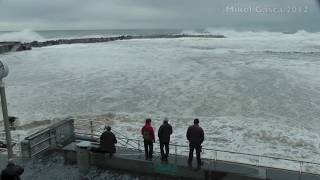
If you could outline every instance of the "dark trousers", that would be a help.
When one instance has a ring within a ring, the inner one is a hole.
[[[160,140],[160,144],[161,156],[162,159],[167,159],[167,158],[169,154],[169,143],[167,142],[161,142]],[[164,151],[165,148],[165,153]]]
[[[189,144],[189,154],[188,163],[191,164],[193,159],[193,155],[194,149],[196,150],[196,154],[197,160],[198,165],[201,165],[201,156],[200,158],[201,150],[201,145],[197,145]]]
[[[152,159],[153,149],[153,142],[151,141],[144,141],[145,155],[146,158]]]

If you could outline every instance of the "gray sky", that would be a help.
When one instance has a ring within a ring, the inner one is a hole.
[[[316,0],[0,0],[0,31],[29,29],[38,30],[63,29],[126,29],[149,28],[175,28],[184,29],[207,28],[223,28],[268,30],[291,31],[302,29],[313,31],[320,31],[320,7]],[[266,11],[264,7],[268,8]]]

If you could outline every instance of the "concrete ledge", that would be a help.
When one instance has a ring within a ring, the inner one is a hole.
[[[177,178],[201,180],[206,179],[237,180],[253,180],[266,179],[259,177],[259,170],[245,165],[237,166],[232,166],[232,164],[221,162],[212,162],[208,160],[204,160],[204,166],[200,169],[196,169],[195,163],[191,168],[187,164],[187,157],[183,156],[178,156],[170,155],[168,163],[164,163],[159,160],[159,155],[155,153],[154,159],[150,161],[144,159],[144,153],[140,151],[121,148],[117,148],[117,153],[111,157],[107,154],[92,152],[89,153],[90,159],[90,165],[98,167],[107,169],[124,170],[129,172],[136,173],[146,174],[158,176],[168,176]],[[72,164],[77,163],[77,156],[76,147],[75,143],[72,143],[63,148],[65,163],[68,164]]]

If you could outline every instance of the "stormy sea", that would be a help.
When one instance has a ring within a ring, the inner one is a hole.
[[[192,124],[194,118],[199,118],[205,133],[204,147],[231,151],[290,158],[308,161],[315,161],[320,158],[320,120],[320,33],[301,31],[293,32],[239,31],[224,29],[205,29],[203,30],[113,30],[79,31],[37,31],[25,30],[18,32],[0,32],[0,41],[17,41],[28,42],[67,38],[104,37],[123,35],[184,34],[201,34],[224,35],[226,38],[205,38],[197,37],[169,39],[164,38],[123,40],[102,43],[62,45],[34,48],[30,51],[13,52],[0,55],[1,60],[5,60],[11,69],[6,81],[7,96],[9,113],[19,118],[21,124],[44,120],[71,116],[92,119],[105,116],[112,117],[111,125],[113,129],[133,138],[141,139],[139,131],[145,119],[150,117],[156,130],[166,116],[175,129],[171,141],[180,144],[188,144],[185,135],[187,127]]]

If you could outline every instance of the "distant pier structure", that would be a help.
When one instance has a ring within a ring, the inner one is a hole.
[[[30,42],[0,42],[0,54],[11,52],[30,50],[33,48],[38,48],[57,45],[68,44],[72,44],[95,43],[99,43],[115,41],[122,40],[146,39],[162,39],[167,38],[165,39],[187,38],[226,38],[225,36],[221,35],[215,35],[205,34],[199,35],[177,34],[168,34],[160,35],[162,34],[158,35],[150,35],[144,36],[140,35],[136,36],[129,35],[125,35],[109,37],[86,38],[65,39],[49,40],[40,42],[36,41]]]

